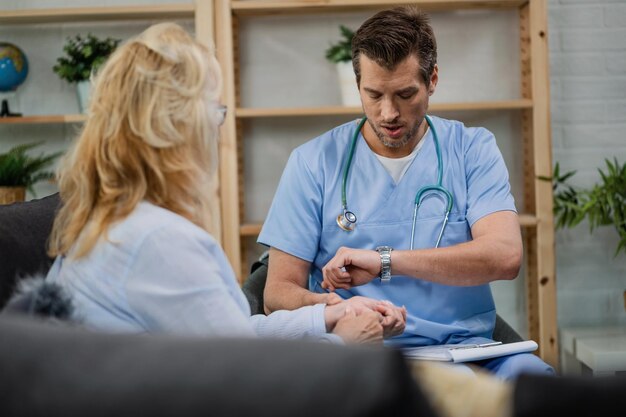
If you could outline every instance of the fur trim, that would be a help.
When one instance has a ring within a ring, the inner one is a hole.
[[[46,282],[45,277],[41,275],[25,278],[20,280],[14,293],[6,306],[5,311],[10,312],[27,314],[41,317],[54,318],[62,320],[68,320],[74,311],[74,308],[71,297],[64,288],[57,284]]]

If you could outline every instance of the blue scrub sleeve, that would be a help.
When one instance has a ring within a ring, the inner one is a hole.
[[[307,164],[297,148],[291,155],[281,178],[269,212],[258,239],[259,243],[272,247],[312,263],[318,251],[322,227],[322,216],[321,211],[323,200],[323,191],[321,187],[321,181],[316,180],[311,169]]]
[[[510,188],[508,172],[493,134],[484,128],[471,129],[475,134],[466,140],[465,167],[467,182],[467,202],[468,206],[466,218],[470,226],[483,217],[494,212],[507,210],[516,211],[513,197]]]

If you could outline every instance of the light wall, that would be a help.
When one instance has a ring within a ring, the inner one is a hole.
[[[604,159],[616,157],[621,163],[626,163],[626,0],[550,0],[549,11],[552,121],[554,160],[560,163],[562,172],[576,170],[572,183],[582,187],[589,187],[601,179],[596,168],[605,168]],[[586,223],[574,229],[557,232],[557,270],[558,318],[560,326],[608,324],[626,324],[626,314],[623,295],[626,288],[626,253],[613,258],[618,240],[617,233],[610,227],[603,227],[590,234]]]

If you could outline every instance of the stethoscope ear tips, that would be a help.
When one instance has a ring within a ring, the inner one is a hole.
[[[342,230],[349,232],[353,231],[357,220],[356,216],[353,212],[349,211],[345,211],[344,213],[340,214],[337,218],[337,223]]]

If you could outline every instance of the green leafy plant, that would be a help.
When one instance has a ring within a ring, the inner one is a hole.
[[[72,83],[88,80],[92,72],[96,71],[116,48],[120,42],[120,39],[107,38],[102,40],[88,33],[87,37],[76,36],[67,38],[67,41],[63,48],[65,55],[57,59],[57,64],[53,66],[53,70],[60,78]]]
[[[567,182],[577,171],[571,171],[560,175],[559,163],[555,165],[553,177],[539,177],[540,179],[552,181],[554,192],[554,213],[557,219],[556,228],[574,227],[586,218],[589,223],[591,233],[596,227],[611,225],[615,228],[620,238],[615,254],[616,257],[622,250],[626,255],[626,163],[622,165],[616,159],[612,161],[605,159],[606,171],[598,169],[602,181],[589,189],[582,189],[571,186]]]
[[[41,142],[15,146],[5,153],[0,153],[0,186],[15,187],[26,187],[29,191],[33,192],[32,185],[39,181],[53,178],[54,174],[51,172],[45,171],[62,152],[59,152],[47,155],[33,156],[28,155],[27,151],[39,146]]]
[[[331,45],[326,51],[326,57],[330,62],[335,63],[344,62],[348,62],[352,60],[351,44],[354,33],[351,29],[347,28],[346,26],[340,25],[340,30],[342,39],[336,43]]]

